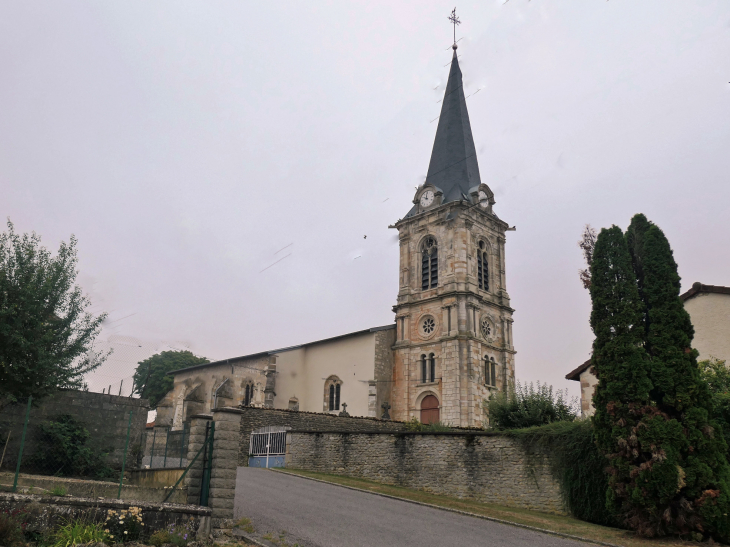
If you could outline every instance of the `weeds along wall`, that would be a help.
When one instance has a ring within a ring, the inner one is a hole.
[[[473,499],[485,502],[564,515],[566,511],[559,481],[555,477],[550,453],[536,445],[530,452],[521,441],[503,434],[486,432],[402,432],[388,433],[380,431],[358,432],[328,432],[291,430],[287,435],[286,467],[325,473],[333,473],[378,481],[383,483],[424,490],[437,494]]]
[[[143,432],[145,428],[149,405],[148,400],[74,390],[63,390],[32,405],[23,454],[23,468],[26,463],[30,464],[39,446],[38,441],[39,427],[42,422],[52,421],[63,415],[70,415],[88,431],[89,437],[87,444],[95,451],[109,453],[105,463],[114,468],[121,468],[122,459],[126,441],[129,418],[129,412],[132,411],[132,428],[130,433],[129,452],[127,456],[127,467],[134,465],[136,456],[139,451]],[[10,436],[2,466],[3,470],[15,470],[26,412],[26,405],[24,401],[19,404],[7,406],[0,413],[0,454],[4,448],[6,439]],[[46,470],[49,474],[54,474],[56,470]]]

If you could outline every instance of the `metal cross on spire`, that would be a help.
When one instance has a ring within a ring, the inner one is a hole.
[[[454,46],[456,43],[455,34],[455,30],[457,25],[460,25],[460,21],[458,17],[456,15],[456,8],[454,8],[450,15],[449,20],[453,23],[454,27]]]

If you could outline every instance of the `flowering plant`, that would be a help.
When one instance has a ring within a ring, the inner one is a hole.
[[[142,533],[144,525],[142,521],[142,512],[140,507],[129,507],[131,508],[119,511],[111,509],[107,511],[107,517],[104,524],[104,530],[108,535],[110,541],[114,543],[123,543],[138,540]]]

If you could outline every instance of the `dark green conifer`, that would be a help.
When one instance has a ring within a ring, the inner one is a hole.
[[[596,337],[593,346],[592,365],[598,381],[594,397],[595,413],[593,419],[599,448],[607,457],[609,465],[609,490],[607,494],[607,507],[623,521],[628,521],[633,499],[641,498],[644,493],[635,481],[634,471],[645,461],[645,450],[638,445],[637,431],[644,416],[644,409],[649,405],[651,388],[648,357],[643,348],[640,334],[635,327],[641,320],[641,305],[630,256],[624,235],[620,228],[615,226],[600,231],[596,242],[591,268],[591,283],[590,290],[592,302],[591,325]]]
[[[649,520],[658,519],[652,527],[659,533],[702,534],[725,540],[729,538],[730,522],[727,515],[730,508],[730,469],[726,459],[727,447],[719,426],[711,420],[711,398],[706,384],[701,380],[696,351],[691,346],[694,331],[688,314],[679,298],[680,279],[669,243],[663,232],[643,215],[635,215],[627,232],[627,238],[642,304],[642,322],[639,330],[651,362],[649,376],[652,383],[651,398],[658,411],[653,423],[660,435],[656,440],[663,453],[668,455],[664,462],[673,462],[678,472],[660,471],[654,463],[639,475],[648,483],[653,483],[656,491],[665,493],[658,500],[656,511],[640,516]]]

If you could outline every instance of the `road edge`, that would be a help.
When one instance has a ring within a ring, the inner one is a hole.
[[[368,490],[351,486],[343,485],[283,470],[280,468],[271,468],[270,470],[280,473],[322,483],[379,496],[445,511],[490,521],[559,537],[607,547],[625,547],[619,545],[554,531],[487,516],[460,510],[408,499],[392,495]]]

